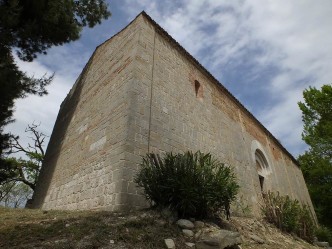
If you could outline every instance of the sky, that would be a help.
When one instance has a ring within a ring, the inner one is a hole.
[[[34,62],[23,62],[16,58],[19,68],[31,75],[38,77],[55,73],[55,77],[48,89],[49,94],[43,97],[31,96],[16,101],[14,117],[16,121],[6,127],[6,131],[19,135],[23,144],[27,144],[29,139],[24,131],[28,124],[35,123],[40,124],[39,130],[50,136],[61,104],[85,65],[97,46],[121,30],[142,11],[144,10],[192,55],[240,101],[282,144],[295,157],[304,152],[307,148],[301,137],[303,126],[300,112],[297,103],[302,100],[302,91],[310,86],[320,88],[323,84],[332,84],[332,0],[326,0],[234,0],[230,1],[214,0],[177,0],[169,1],[147,0],[114,0],[108,2],[112,17],[92,29],[84,28],[79,40],[66,45],[49,49],[47,55],[39,55]]]

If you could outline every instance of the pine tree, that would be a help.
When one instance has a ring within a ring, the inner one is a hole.
[[[320,223],[332,228],[332,85],[323,85],[321,90],[311,87],[303,92],[304,102],[298,102],[299,106],[302,112],[302,117],[304,124],[304,130],[302,134],[302,139],[311,147],[302,155],[300,155],[298,159],[302,170]]]
[[[71,0],[0,0],[0,168],[6,167],[6,163],[3,159],[5,150],[8,149],[9,134],[4,133],[4,126],[12,121],[14,101],[19,98],[23,98],[30,94],[36,94],[41,96],[48,93],[45,87],[52,81],[53,75],[38,79],[29,77],[16,66],[12,53],[16,52],[19,58],[25,61],[31,61],[36,58],[38,54],[46,54],[48,48],[61,45],[79,39],[82,28],[86,26],[93,27],[109,17],[110,13],[107,9],[107,5],[104,0],[81,0],[77,1]]]

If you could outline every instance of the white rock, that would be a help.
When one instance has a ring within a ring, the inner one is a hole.
[[[204,231],[202,236],[200,240],[196,243],[196,248],[199,249],[207,249],[214,248],[219,249],[240,244],[242,243],[242,239],[239,233],[226,230],[221,230],[217,229],[213,231]]]
[[[184,243],[189,247],[192,248],[196,245],[195,244],[190,242],[188,242]]]
[[[175,244],[173,240],[171,239],[166,239],[164,240],[167,248],[170,249],[174,249],[175,248]]]

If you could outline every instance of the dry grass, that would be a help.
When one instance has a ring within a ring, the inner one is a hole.
[[[179,236],[180,230],[164,221],[157,215],[146,214],[142,212],[125,214],[105,212],[87,211],[50,211],[44,212],[40,210],[12,209],[0,208],[0,248],[130,248],[164,248],[164,238],[174,238],[177,244],[184,245],[184,240]]]
[[[164,241],[165,238],[172,238],[175,242],[177,248],[189,248],[184,243],[191,240],[184,238],[181,231],[176,225],[170,224],[163,219],[159,213],[151,211],[143,211],[124,214],[98,211],[52,211],[44,212],[40,210],[18,209],[9,209],[0,207],[0,248],[53,248],[57,249],[64,248],[107,248],[118,249],[122,248],[131,249],[154,249],[165,248]],[[275,226],[268,223],[263,220],[256,220],[252,218],[238,217],[232,217],[230,223],[234,227],[242,234],[244,241],[241,247],[245,249],[287,249],[291,248],[298,249],[316,249],[318,248],[279,230]],[[255,234],[262,238],[266,243],[260,244],[254,241],[250,238],[251,234]]]

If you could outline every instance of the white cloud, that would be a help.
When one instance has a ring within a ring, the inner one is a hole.
[[[223,1],[193,0],[162,1],[150,0],[126,0],[112,2],[111,7],[116,4],[121,7],[127,17],[127,23],[123,23],[122,27],[126,26],[140,11],[145,10],[175,39],[204,65],[210,71],[227,86],[237,86],[234,95],[239,97],[242,102],[248,103],[247,99],[255,99],[263,96],[264,104],[257,105],[253,100],[248,107],[263,123],[292,153],[297,154],[303,150],[304,146],[300,136],[302,129],[301,115],[297,105],[301,98],[303,89],[311,85],[318,87],[324,84],[331,83],[332,75],[330,68],[332,61],[332,1],[322,0],[318,2],[308,0],[278,1],[245,0]],[[17,133],[24,130],[27,124],[33,121],[41,121],[45,133],[50,134],[61,102],[64,98],[97,44],[89,44],[105,36],[110,27],[100,27],[91,32],[83,32],[83,37],[79,42],[50,50],[48,56],[42,57],[32,63],[25,63],[18,61],[20,67],[29,72],[34,72],[36,77],[48,72],[56,71],[56,77],[49,89],[50,95],[41,98],[34,96],[17,101],[15,117],[17,121],[6,129]],[[242,76],[229,82],[223,70],[231,70]],[[250,86],[251,91],[244,91],[246,85]],[[113,19],[107,25],[118,22]],[[271,67],[273,71],[265,70]],[[123,18],[120,13],[115,13]],[[114,35],[110,33],[108,37]]]
[[[316,2],[308,0],[286,1],[267,1],[255,0],[226,2],[222,1],[177,1],[176,6],[174,2],[154,1],[137,1],[127,0],[124,7],[131,17],[137,15],[137,9],[144,9],[174,38],[207,67],[211,71],[215,73],[217,78],[222,79],[221,71],[228,65],[240,68],[241,63],[251,63],[256,65],[250,69],[257,83],[253,86],[265,90],[266,100],[265,108],[253,105],[249,108],[277,138],[294,154],[300,153],[304,146],[301,140],[302,123],[301,114],[296,103],[301,100],[302,91],[310,85],[318,87],[331,82],[332,74],[330,67],[332,63],[332,6],[332,2],[328,0]],[[260,73],[268,66],[272,66],[276,69],[268,78],[260,79]],[[232,92],[237,96],[249,97],[249,94]],[[208,54],[203,52],[208,48],[212,51]],[[248,82],[233,82],[244,85]]]
[[[61,103],[69,91],[74,80],[73,75],[69,74],[65,76],[57,72],[51,85],[47,87],[49,94],[42,97],[36,96],[32,96],[22,99],[18,99],[15,103],[15,112],[14,114],[15,122],[8,125],[5,130],[6,131],[20,136],[20,142],[25,145],[32,141],[27,137],[29,136],[24,131],[26,127],[34,122],[41,125],[37,129],[50,137],[56,117]],[[21,70],[37,78],[42,77],[45,73],[50,76],[54,72],[37,61],[31,62],[23,62],[17,59],[16,60],[17,64]],[[48,142],[48,138],[45,143],[45,147]],[[21,153],[20,156],[24,156]]]
[[[332,62],[332,30],[331,26],[332,20],[330,13],[332,9],[332,1],[322,1],[318,4],[311,1],[283,1],[281,2],[269,1],[263,6],[266,8],[260,8],[262,2],[258,1],[250,1],[251,5],[251,14],[248,20],[255,39],[263,40],[268,46],[268,50],[261,62],[275,64],[280,71],[269,83],[270,88],[267,94],[278,96],[272,107],[265,109],[261,112],[257,112],[266,126],[295,154],[300,153],[304,146],[301,137],[302,128],[301,113],[297,105],[298,101],[302,100],[302,91],[310,85],[320,87],[321,85],[330,83],[332,78],[332,71],[329,69]]]
[[[84,48],[84,44],[79,41],[68,44],[65,46],[57,47],[53,47],[47,51],[47,55],[40,55],[37,59],[32,62],[26,62],[22,61],[15,56],[15,60],[19,69],[31,76],[39,78],[45,75],[49,76],[55,73],[54,79],[47,88],[49,94],[42,97],[31,95],[23,99],[17,99],[15,103],[14,122],[5,127],[5,131],[19,136],[22,144],[26,146],[31,141],[28,134],[24,132],[26,127],[34,122],[39,125],[38,130],[49,136],[51,135],[53,128],[61,103],[64,99],[78,76],[83,69],[94,49],[87,50]],[[47,146],[49,139],[48,137],[45,141],[45,147]],[[19,156],[23,156],[23,154],[19,154]]]

